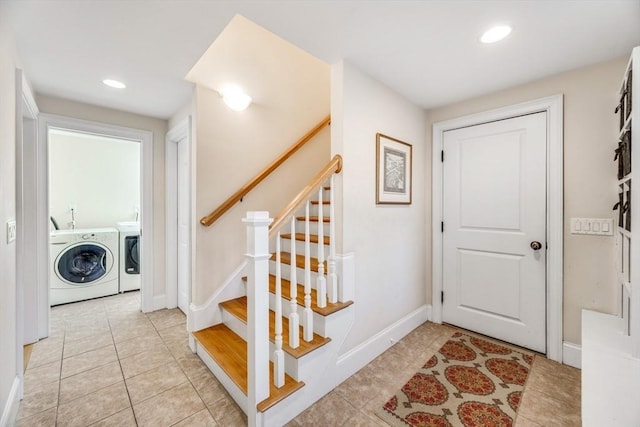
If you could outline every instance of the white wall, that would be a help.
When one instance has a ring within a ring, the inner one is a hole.
[[[617,200],[616,179],[616,166],[613,160],[613,151],[617,144],[617,118],[613,113],[617,100],[619,87],[628,57],[615,60],[545,78],[540,80],[495,93],[427,111],[429,130],[435,122],[557,94],[564,93],[564,342],[581,343],[581,309],[585,308],[610,313],[617,313],[620,299],[619,289],[616,285],[615,260],[615,237],[609,236],[571,235],[569,222],[571,217],[615,218],[616,213],[610,209]],[[427,178],[427,198],[431,198],[431,183],[429,174]],[[431,245],[430,228],[426,232],[429,249]],[[427,223],[431,225],[431,217],[428,211]],[[431,163],[429,147],[427,165]],[[431,147],[431,131],[427,141]],[[427,266],[429,280],[432,274]]]
[[[3,415],[17,373],[16,348],[16,242],[7,243],[6,236],[6,221],[15,219],[16,215],[15,172],[15,140],[16,136],[15,131],[16,126],[15,115],[15,71],[16,63],[15,48],[13,38],[4,25],[0,15],[0,94],[0,161],[0,419]]]
[[[141,149],[140,142],[51,129],[49,137],[50,213],[57,221],[61,229],[71,228],[71,217],[70,206],[75,206],[75,228],[115,227],[117,221],[135,221],[140,208],[140,155]]]
[[[165,137],[167,130],[167,121],[164,120],[78,102],[37,94],[36,101],[41,113],[46,113],[120,126],[153,132],[153,180],[154,184],[153,193],[154,228],[154,251],[156,255],[154,261],[154,295],[165,295],[165,264],[164,260],[165,246],[165,212],[164,181],[165,167],[164,161]]]
[[[427,261],[425,254],[425,155],[426,135],[424,111],[344,60],[332,67],[332,154],[342,154],[344,162],[343,172],[336,179],[336,198],[342,202],[336,205],[339,226],[336,231],[343,246],[338,250],[343,254],[355,253],[355,322],[342,350],[348,351],[426,303],[425,298],[425,274],[424,265]],[[379,132],[410,144],[413,148],[413,201],[411,205],[376,205],[375,184],[376,133]]]

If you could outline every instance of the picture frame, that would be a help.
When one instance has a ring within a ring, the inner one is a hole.
[[[376,204],[412,204],[412,145],[381,133],[376,133]]]

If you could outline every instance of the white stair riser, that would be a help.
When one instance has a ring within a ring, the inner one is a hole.
[[[209,369],[221,383],[241,409],[246,413],[246,409],[248,405],[248,398],[229,376],[224,371],[207,352],[196,339],[196,353]]]
[[[319,224],[323,224],[323,231],[325,237],[329,235],[329,222],[319,222],[309,221],[310,234],[318,234]],[[305,233],[305,221],[296,221],[296,233]],[[287,231],[282,231],[283,234],[289,233],[289,227],[286,228]]]
[[[325,317],[313,311],[313,320],[314,332],[319,335],[325,337],[324,335],[319,332],[324,332],[325,328]],[[282,297],[282,307],[283,315],[288,318],[290,314],[291,310],[290,301]],[[269,305],[270,309],[275,311],[275,294],[269,293]],[[297,305],[297,312],[300,316],[305,307]]]
[[[228,312],[222,307],[222,314],[223,324],[226,326],[239,336],[246,342],[247,340],[247,327],[245,323],[232,314]]]
[[[290,278],[290,274],[291,272],[290,265],[286,264],[281,264],[281,278],[289,280]],[[297,283],[304,285],[305,270],[302,268],[296,268],[297,274]],[[310,270],[311,283],[311,287],[315,289],[317,278],[320,275],[316,272]],[[275,275],[275,261],[271,261],[269,270],[271,275]],[[326,276],[326,270],[325,272],[325,278]]]
[[[305,247],[305,242],[296,240],[282,239],[281,242],[281,250],[285,252],[291,252],[291,243],[295,241],[296,253],[299,254],[303,254]],[[310,242],[310,255],[313,257],[318,258],[318,244],[316,243]],[[325,260],[329,252],[329,245],[324,245]]]

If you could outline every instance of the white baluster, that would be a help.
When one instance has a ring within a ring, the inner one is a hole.
[[[281,263],[280,232],[278,232],[276,238],[276,268],[275,291],[275,348],[273,361],[274,367],[273,377],[274,379],[274,385],[279,388],[284,385],[285,372],[284,367],[284,353],[282,349],[283,342],[282,331],[282,306],[281,287],[282,283],[281,274]]]
[[[303,327],[304,325],[303,334],[304,332],[303,339],[308,342],[313,340],[313,314],[311,308],[311,276],[310,245],[310,228],[309,201],[307,201],[305,208],[305,242],[304,246],[305,256],[305,270],[304,293],[305,291],[304,299],[305,307],[303,313]]]
[[[324,240],[323,196],[324,186],[321,186],[318,192],[318,246],[318,274],[316,283],[317,299],[317,303],[318,307],[322,308],[326,307],[327,301],[327,294],[325,272]]]
[[[336,272],[335,235],[335,222],[334,199],[334,175],[332,175],[330,179],[330,190],[329,188],[330,196],[330,203],[329,207],[330,211],[330,218],[329,237],[330,241],[329,248],[328,271],[328,288],[329,302],[334,303],[338,302],[338,280]]]
[[[299,317],[297,311],[297,264],[295,238],[296,230],[295,223],[296,219],[294,214],[291,220],[291,250],[290,255],[291,259],[290,264],[290,304],[289,327],[289,346],[296,349],[299,345]]]

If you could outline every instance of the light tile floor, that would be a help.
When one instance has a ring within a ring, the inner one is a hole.
[[[52,308],[51,336],[35,344],[25,375],[25,395],[18,412],[17,426],[210,426],[233,427],[246,425],[246,417],[200,360],[189,351],[184,315],[177,309],[144,314],[139,311],[139,292],[115,296]],[[374,414],[440,347],[456,329],[426,322],[289,423],[288,426],[386,426]],[[537,426],[580,426],[580,371],[536,356],[526,387],[516,423],[518,427]]]

